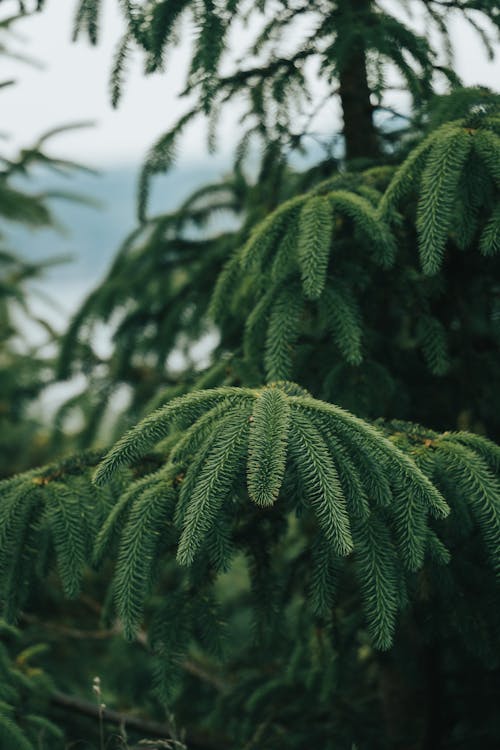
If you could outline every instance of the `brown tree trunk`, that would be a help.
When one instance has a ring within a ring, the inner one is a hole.
[[[366,51],[363,38],[363,29],[369,22],[371,0],[345,0],[339,6],[341,23],[337,33],[347,33],[352,36],[351,49],[346,59],[339,61],[339,92],[343,114],[346,160],[361,158],[377,158],[380,154],[380,148],[376,130],[373,120],[373,107],[370,100],[370,89],[368,83],[366,64]],[[353,35],[352,28],[358,29]],[[344,22],[346,32],[343,31]]]

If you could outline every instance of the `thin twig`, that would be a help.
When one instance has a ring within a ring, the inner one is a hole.
[[[101,711],[103,722],[118,726],[155,738],[172,739],[170,728],[166,725],[158,722],[132,715],[123,713],[104,707]],[[60,692],[54,692],[50,698],[51,703],[55,706],[74,713],[94,719],[99,719],[100,709],[96,704],[81,698],[64,694]],[[226,744],[217,738],[216,742],[207,737],[191,733],[187,739],[189,750],[221,750]]]

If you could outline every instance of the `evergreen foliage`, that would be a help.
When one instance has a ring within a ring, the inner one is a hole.
[[[416,226],[418,235],[420,259],[424,274],[435,274],[441,266],[446,243],[456,218],[464,215],[475,224],[467,233],[469,241],[459,243],[462,249],[468,249],[476,235],[478,219],[476,206],[471,204],[481,205],[485,211],[495,208],[498,188],[498,119],[495,115],[489,119],[483,118],[476,114],[466,120],[444,124],[428,136],[403,165],[394,179],[382,201],[381,212],[385,214],[412,189],[416,182],[420,181],[419,199]],[[474,185],[480,192],[473,195],[463,189],[463,183],[471,180],[462,173],[468,161],[470,171],[477,168],[477,159],[482,163],[482,179]],[[493,254],[494,250],[488,239],[482,236],[480,240],[480,249],[486,254]],[[491,232],[493,216],[486,225],[484,233]]]
[[[25,226],[33,230],[55,225],[51,199],[84,200],[66,189],[59,192],[35,192],[28,180],[36,168],[42,166],[57,173],[70,174],[76,169],[85,169],[72,162],[50,156],[46,153],[47,142],[60,133],[82,125],[77,124],[50,130],[39,138],[31,147],[23,149],[15,156],[0,155],[0,431],[8,437],[2,445],[0,460],[0,476],[4,477],[29,466],[30,461],[42,461],[47,459],[39,424],[28,411],[30,406],[47,385],[55,379],[52,357],[47,352],[56,343],[57,335],[52,326],[34,310],[28,292],[29,285],[40,278],[51,266],[68,260],[63,258],[27,260],[10,247],[6,230],[12,224]],[[23,330],[27,322],[38,331],[39,341],[35,346]],[[10,31],[11,24],[24,14],[0,21],[0,30]],[[39,441],[33,438],[34,434],[38,435]],[[5,51],[0,45],[0,54]]]
[[[47,691],[52,689],[50,678],[32,662],[47,649],[43,644],[37,644],[24,649],[19,643],[19,633],[13,628],[0,621],[0,672],[1,676],[0,697],[0,748],[15,748],[21,750],[47,750],[51,748],[63,748],[63,731],[44,716],[39,715],[40,710],[47,710]]]
[[[236,99],[245,101],[246,111],[242,119],[245,128],[238,152],[246,153],[251,139],[295,149],[313,135],[318,116],[334,92],[339,94],[347,118],[356,113],[361,119],[358,132],[346,121],[345,133],[349,158],[376,154],[378,137],[373,124],[369,94],[373,94],[378,109],[384,108],[387,72],[396,72],[416,104],[420,104],[432,94],[436,81],[444,79],[456,85],[457,77],[453,70],[448,15],[460,15],[468,21],[479,35],[488,53],[493,54],[495,34],[500,22],[495,2],[468,0],[459,4],[412,1],[402,9],[410,22],[414,12],[423,13],[436,38],[442,41],[448,51],[448,64],[443,64],[438,53],[439,47],[417,33],[397,14],[390,14],[383,4],[372,0],[331,0],[322,4],[278,2],[271,7],[268,3],[202,2],[152,0],[146,3],[119,2],[128,29],[118,48],[112,74],[113,102],[119,101],[124,68],[134,46],[144,54],[146,73],[153,73],[168,67],[170,50],[175,46],[182,23],[189,19],[195,30],[184,94],[194,96],[196,104],[157,142],[145,164],[141,181],[140,212],[142,216],[150,177],[171,165],[176,142],[186,124],[202,113],[215,119],[224,105]],[[97,35],[100,0],[79,0],[74,35],[84,31],[94,43]],[[231,33],[243,19],[251,24],[252,33],[245,54],[236,61],[228,46]],[[317,78],[328,93],[318,104],[311,92]]]
[[[389,394],[404,377],[401,357],[411,352],[415,368],[421,356],[433,373],[443,376],[456,369],[462,331],[479,313],[477,336],[481,328],[493,342],[496,337],[493,311],[496,297],[495,282],[480,291],[470,288],[463,304],[461,323],[449,325],[458,310],[442,308],[441,300],[461,274],[461,253],[452,267],[441,245],[430,252],[423,233],[438,227],[450,253],[455,245],[462,251],[479,249],[492,258],[498,189],[486,164],[473,193],[457,189],[452,218],[439,209],[448,189],[436,194],[436,181],[429,195],[415,180],[414,160],[426,158],[432,142],[448,138],[448,131],[466,135],[473,143],[482,132],[494,135],[495,116],[490,108],[473,133],[469,132],[470,117],[442,126],[415,148],[398,170],[370,169],[352,176],[339,175],[287,200],[287,191],[295,192],[297,179],[291,174],[283,184],[284,201],[254,228],[255,215],[262,211],[252,187],[239,176],[201,191],[178,212],[153,220],[130,236],[104,284],[91,295],[70,326],[61,355],[60,375],[81,370],[88,372],[94,358],[96,378],[92,391],[99,395],[91,409],[98,417],[115,389],[122,384],[133,387],[131,413],[140,415],[140,402],[160,389],[175,386],[175,379],[163,374],[162,364],[182,341],[173,322],[180,319],[191,340],[211,330],[205,313],[209,299],[211,315],[225,334],[218,354],[227,382],[237,382],[240,355],[244,368],[259,366],[255,382],[294,377],[324,397],[337,392],[337,401],[351,409],[359,398],[359,386],[349,393],[356,378],[384,377],[384,391]],[[395,357],[389,359],[376,332],[385,317],[374,310],[379,283],[389,284],[404,313],[395,324]],[[119,320],[114,333],[115,347],[110,364],[114,379],[104,378],[92,349],[93,329],[101,321],[109,321],[114,313]],[[321,390],[302,368],[302,355],[321,348],[326,337],[333,339],[339,364],[320,376],[324,384]],[[317,245],[308,246],[307,205],[320,197],[330,205],[322,230],[332,238],[321,246],[326,258],[315,267]],[[245,217],[240,229],[210,234],[207,240],[189,238],[191,223],[213,221],[220,210]],[[439,274],[437,283],[428,283],[408,270],[407,262],[421,264],[424,275],[442,264],[444,255],[449,275]],[[222,365],[227,352],[224,340],[234,341],[237,329],[242,332],[242,347],[232,365]],[[472,181],[481,162],[471,154],[457,183]],[[417,221],[404,207],[415,193],[420,205]],[[159,283],[172,262],[188,275],[170,273]],[[381,408],[368,404],[363,413],[374,418]],[[412,246],[415,230],[419,235],[419,261]],[[408,417],[428,412],[423,402]],[[474,356],[485,357],[486,349],[473,346]],[[305,277],[306,268],[316,269],[317,277]],[[469,223],[458,238],[456,231],[465,220]],[[469,399],[481,404],[478,388]],[[495,417],[479,406],[487,422]],[[478,310],[478,293],[487,303]],[[144,387],[135,388],[140,377]]]
[[[1,531],[1,551],[0,568],[2,572],[1,594],[7,616],[12,618],[25,599],[30,580],[35,573],[34,562],[41,552],[37,574],[42,576],[54,553],[57,557],[60,574],[65,592],[69,596],[75,596],[79,592],[81,578],[89,559],[96,534],[110,507],[109,493],[92,492],[94,501],[82,503],[82,497],[88,500],[89,490],[89,479],[85,482],[83,471],[96,457],[74,457],[58,466],[47,466],[44,471],[34,470],[6,480],[3,490]],[[64,480],[66,472],[73,480],[69,487]]]
[[[482,88],[464,89],[432,44],[375,1],[261,4],[155,1],[119,3],[127,25],[112,66],[111,97],[118,104],[129,54],[137,47],[144,52],[146,73],[163,69],[188,19],[195,25],[186,91],[192,106],[151,148],[139,177],[138,226],[124,241],[107,275],[74,316],[58,350],[58,377],[85,376],[85,388],[59,409],[50,461],[0,482],[0,597],[5,618],[23,627],[55,606],[65,633],[106,642],[73,658],[74,675],[60,675],[67,686],[81,690],[84,660],[97,652],[113,683],[113,698],[153,715],[166,704],[186,727],[188,748],[372,749],[496,747],[500,741],[496,691],[500,668],[497,639],[500,622],[500,419],[493,407],[500,370],[498,221],[500,152],[499,96]],[[211,148],[221,107],[238,98],[247,107],[233,169],[222,181],[202,187],[172,213],[148,216],[148,198],[152,176],[173,166],[182,134],[198,116],[208,117]],[[12,691],[0,703],[0,746],[35,747],[31,726],[48,733],[54,710],[44,704],[41,718]],[[316,130],[321,85],[327,102],[339,95],[344,121],[341,143],[331,131],[324,137],[325,157],[299,172],[289,158]],[[386,102],[386,77],[396,68],[412,98],[413,111],[406,127],[390,133],[372,117]],[[3,216],[39,225],[51,220],[45,198],[20,195],[5,173]],[[479,18],[493,31],[500,21],[495,3],[464,1],[456,7],[491,44]],[[85,0],[77,4],[75,32],[98,42],[100,2]],[[231,53],[231,33],[244,18],[250,21],[251,55],[243,65]],[[433,0],[417,5],[446,42],[449,4]],[[106,359],[95,350],[95,331],[107,324],[114,346]],[[60,457],[73,413],[80,412],[85,426]],[[75,627],[89,601],[98,634]],[[129,402],[120,414],[111,415],[111,397],[125,387]],[[1,261],[23,278],[33,270],[6,253]],[[70,717],[60,719],[68,742],[81,738]],[[102,425],[117,438],[105,452],[98,444]],[[195,361],[194,345],[210,340],[205,361]],[[22,153],[17,170],[24,170],[42,151]],[[20,299],[16,278],[0,299]],[[435,96],[434,84],[445,76],[450,93]],[[9,655],[1,651],[0,668],[12,677]],[[182,366],[171,365],[181,351]]]
[[[193,392],[167,403],[124,436],[100,464],[95,477],[98,486],[108,483],[124,464],[139,460],[152,446],[167,436],[172,425],[189,427],[163,467],[132,484],[100,532],[98,540],[99,559],[117,523],[120,540],[114,588],[118,614],[131,635],[141,622],[140,604],[154,579],[154,567],[161,551],[178,543],[177,558],[181,565],[191,565],[204,549],[218,569],[227,569],[229,562],[223,554],[235,555],[234,543],[221,547],[220,534],[231,537],[245,512],[246,499],[266,509],[277,503],[286,525],[292,511],[308,528],[315,517],[317,544],[339,561],[354,551],[369,627],[376,645],[385,649],[391,645],[397,612],[404,600],[396,570],[418,571],[423,565],[426,552],[438,545],[441,559],[448,560],[446,546],[432,528],[431,518],[445,518],[457,504],[468,508],[481,532],[495,571],[500,564],[500,489],[497,485],[498,448],[485,439],[461,433],[440,435],[426,431],[413,440],[412,425],[401,424],[388,440],[381,431],[336,406],[316,400],[291,383],[277,383],[263,389],[219,388]],[[12,580],[12,566],[19,571],[21,550],[15,551],[24,534],[37,531],[29,550],[48,549],[44,536],[51,537],[66,595],[77,594],[85,565],[91,560],[93,541],[124,481],[113,484],[109,493],[94,495],[92,504],[86,508],[88,478],[82,478],[82,467],[97,462],[94,455],[13,479],[4,487],[2,565],[6,583]],[[329,579],[313,578],[317,600],[328,600]],[[14,592],[6,586],[3,592],[7,611],[15,610]],[[379,472],[360,470],[376,460]],[[438,488],[444,482],[446,501]],[[246,472],[246,488],[240,481]],[[163,527],[161,544],[158,528]]]

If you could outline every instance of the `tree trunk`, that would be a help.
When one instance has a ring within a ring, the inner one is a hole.
[[[350,51],[346,59],[339,61],[339,92],[343,114],[346,157],[347,161],[359,158],[377,158],[380,154],[380,148],[373,120],[373,107],[370,100],[370,89],[368,84],[366,64],[366,51],[363,38],[363,29],[369,22],[371,0],[344,0],[339,9],[341,21],[345,20],[338,29],[338,34],[347,33],[353,38],[350,42]],[[354,27],[355,33],[351,32]]]

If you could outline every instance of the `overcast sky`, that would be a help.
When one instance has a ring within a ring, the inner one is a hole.
[[[101,41],[97,48],[91,48],[84,38],[75,44],[71,42],[71,28],[75,2],[71,0],[46,0],[46,10],[18,24],[17,31],[26,39],[17,41],[16,46],[44,63],[44,69],[33,69],[18,63],[2,62],[1,81],[14,74],[19,84],[1,92],[0,107],[0,128],[11,135],[9,147],[28,145],[42,132],[56,125],[83,120],[96,120],[97,126],[84,132],[66,135],[57,141],[57,152],[101,167],[117,164],[135,164],[141,159],[152,142],[173,123],[177,115],[185,110],[186,104],[177,98],[183,84],[187,52],[186,44],[173,55],[167,73],[145,77],[142,73],[140,53],[132,64],[122,103],[116,112],[109,104],[108,82],[111,60],[122,26],[117,0],[107,0],[102,25]],[[457,70],[467,84],[480,83],[498,89],[500,80],[500,63],[487,61],[476,34],[464,25],[455,23],[450,27],[457,51]],[[189,132],[184,142],[183,161],[193,161],[206,154],[204,139],[197,130]],[[236,124],[229,119],[225,124],[222,142],[227,150],[236,141]]]

